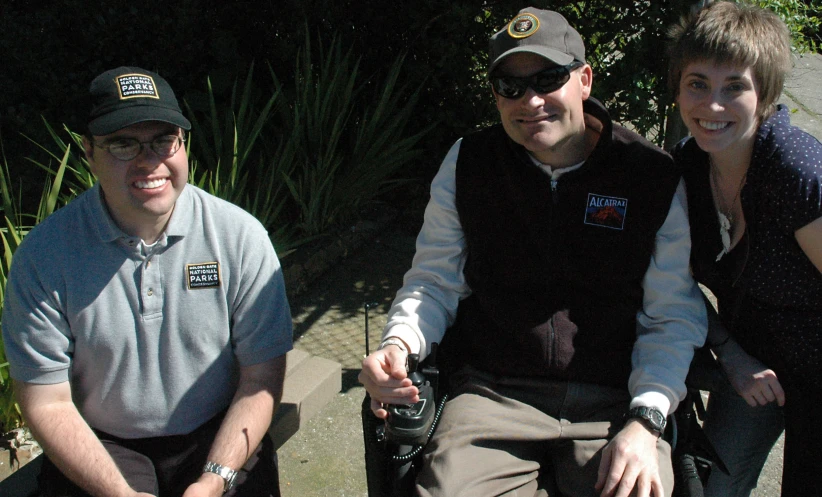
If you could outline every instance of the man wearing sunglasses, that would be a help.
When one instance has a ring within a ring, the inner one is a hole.
[[[291,320],[280,265],[265,228],[248,213],[187,183],[188,165],[184,132],[192,126],[181,112],[172,88],[158,74],[135,67],[123,67],[100,74],[90,85],[91,111],[82,147],[97,184],[35,227],[16,251],[8,282],[2,326],[10,370],[23,414],[46,454],[39,481],[43,496],[217,496],[222,495],[279,496],[276,455],[267,432],[282,392],[286,353],[292,346]]]
[[[433,182],[414,261],[391,308],[381,348],[365,359],[360,379],[373,399],[372,409],[379,418],[388,415],[382,404],[417,402],[418,392],[404,372],[407,352],[426,356],[437,341],[449,372],[449,399],[426,453],[416,487],[422,496],[526,495],[599,496],[670,496],[673,484],[669,445],[660,438],[667,416],[685,394],[684,380],[695,348],[705,343],[705,311],[698,289],[688,271],[690,243],[683,186],[669,156],[639,136],[611,122],[606,109],[590,96],[593,78],[581,37],[560,14],[528,7],[491,38],[489,77],[502,123],[460,139],[451,149]]]

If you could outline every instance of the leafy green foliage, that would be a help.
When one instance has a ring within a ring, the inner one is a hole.
[[[416,93],[408,94],[407,88],[398,85],[403,59],[395,59],[384,82],[363,78],[351,49],[344,52],[338,38],[333,39],[327,52],[321,47],[318,61],[314,64],[310,50],[310,40],[307,34],[305,44],[298,57],[293,92],[278,103],[278,129],[291,131],[288,137],[293,165],[282,177],[299,209],[298,226],[308,237],[323,234],[332,226],[350,222],[364,205],[402,183],[393,176],[420,154],[416,145],[426,130],[408,136],[405,130],[418,98]]]
[[[405,129],[418,101],[418,94],[399,82],[404,60],[401,56],[390,65],[384,78],[377,74],[363,76],[350,48],[344,52],[340,38],[333,38],[327,48],[321,44],[313,52],[311,38],[307,31],[288,81],[280,81],[273,68],[268,67],[272,83],[267,87],[255,85],[252,66],[240,91],[235,83],[228,104],[220,106],[209,80],[207,93],[185,101],[192,121],[190,182],[216,195],[238,204],[253,214],[268,228],[276,231],[272,237],[280,254],[354,220],[365,205],[403,183],[395,174],[419,155],[418,143],[427,130],[410,133]]]
[[[670,104],[666,84],[667,62],[664,55],[667,29],[687,10],[691,2],[672,0],[658,2],[625,0],[610,2],[575,2],[562,11],[572,25],[576,25],[586,44],[586,57],[593,68],[594,76],[593,95],[605,104],[615,121],[629,125],[640,134],[660,144],[664,136],[667,110]]]
[[[257,218],[265,226],[275,231],[272,236],[282,256],[294,242],[290,240],[292,229],[281,217],[288,201],[277,169],[283,162],[270,160],[276,153],[276,145],[270,137],[271,130],[266,127],[279,94],[279,90],[263,98],[253,84],[253,64],[249,70],[241,90],[234,84],[229,101],[224,105],[218,105],[210,79],[207,80],[207,92],[204,98],[208,111],[195,111],[189,101],[185,103],[191,117],[192,132],[189,138],[190,171],[189,182],[219,197],[241,206]]]
[[[819,17],[822,12],[822,1],[818,0],[756,0],[756,4],[761,7],[770,9],[782,18],[790,30],[795,48],[800,52],[818,52],[822,46],[822,18]]]
[[[9,179],[8,165],[4,153],[2,167],[0,167],[0,196],[2,194],[3,224],[0,228],[0,241],[2,241],[2,259],[0,263],[0,302],[4,302],[6,284],[14,253],[27,233],[37,224],[70,199],[60,194],[65,172],[68,166],[70,151],[67,146],[54,173],[53,179],[48,179],[44,185],[40,202],[35,214],[31,215],[21,212],[19,199],[14,196]],[[14,399],[13,384],[9,375],[8,366],[2,339],[0,339],[0,433],[19,427],[23,424],[22,414]],[[3,305],[0,303],[0,318],[2,318]]]

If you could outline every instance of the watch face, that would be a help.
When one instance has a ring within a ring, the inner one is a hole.
[[[664,429],[666,422],[664,415],[659,410],[648,407],[636,407],[629,411],[629,417],[643,419],[651,429],[661,433]]]
[[[665,421],[660,412],[653,409],[650,413],[651,417],[650,421],[655,425],[653,426],[661,431],[664,425]]]

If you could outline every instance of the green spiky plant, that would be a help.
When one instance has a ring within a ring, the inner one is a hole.
[[[356,218],[364,206],[405,182],[396,175],[402,168],[411,165],[420,152],[418,144],[430,127],[414,133],[407,132],[419,94],[398,83],[403,65],[403,56],[393,62],[384,78],[363,76],[350,48],[346,52],[336,36],[327,48],[321,44],[316,52],[312,51],[311,39],[306,29],[305,43],[297,58],[293,81],[282,82],[269,65],[272,88],[254,87],[252,65],[241,87],[235,82],[227,104],[219,107],[211,83],[200,109],[186,103],[192,123],[190,181],[209,192],[240,205],[254,215],[270,230],[279,254],[284,255],[303,244],[326,235]]]
[[[71,155],[70,147],[66,146],[53,175],[46,179],[39,204],[35,214],[22,213],[20,196],[13,193],[8,171],[8,165],[4,153],[0,154],[2,161],[0,168],[0,196],[2,194],[3,224],[0,228],[0,241],[2,241],[2,260],[0,264],[0,302],[4,301],[6,284],[14,253],[30,230],[55,210],[73,198],[73,194],[61,194],[65,173],[68,168]],[[2,340],[0,340],[0,434],[23,425],[21,412],[14,399],[13,386],[9,374],[8,365]],[[0,303],[0,318],[2,318],[3,307]],[[0,152],[3,144],[0,140]]]
[[[410,166],[419,154],[418,143],[430,127],[411,135],[406,131],[418,98],[418,90],[412,91],[398,84],[404,57],[399,57],[392,63],[385,81],[376,81],[376,77],[364,77],[359,70],[359,60],[354,57],[352,48],[344,51],[339,38],[334,38],[327,50],[320,45],[316,62],[312,53],[310,37],[306,34],[305,43],[298,55],[293,94],[279,100],[277,106],[279,130],[288,130],[288,158],[294,161],[293,167],[283,169],[283,179],[299,209],[297,224],[308,237],[326,233],[331,226],[347,223],[357,215],[364,204],[403,184],[396,176],[403,167]]]
[[[240,90],[237,82],[233,85],[229,101],[223,106],[218,105],[210,79],[207,80],[207,112],[195,112],[189,103],[185,103],[192,122],[192,138],[189,143],[191,153],[189,182],[219,197],[241,206],[253,215],[265,226],[271,230],[271,237],[281,257],[304,241],[294,239],[292,227],[283,222],[283,213],[289,202],[288,194],[280,177],[289,172],[281,170],[292,165],[293,161],[283,159],[282,145],[278,146],[270,136],[271,130],[266,127],[272,115],[272,109],[280,93],[279,89],[275,89],[270,96],[260,97],[260,91],[253,85],[253,63]],[[279,156],[279,161],[270,158]]]

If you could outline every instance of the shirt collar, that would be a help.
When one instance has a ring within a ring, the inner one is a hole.
[[[193,187],[187,183],[176,202],[175,207],[165,231],[166,237],[183,237],[188,234],[195,220],[194,219]]]
[[[103,192],[98,182],[89,190],[85,198],[87,199],[90,217],[96,227],[101,240],[105,242],[111,242],[123,238],[131,238],[121,230],[111,216],[105,204],[103,197]]]
[[[557,169],[554,169],[550,164],[546,164],[541,162],[533,156],[530,156],[532,162],[545,172],[550,176],[552,180],[556,180],[562,175],[568,172],[576,170],[580,168],[584,165],[585,161],[583,161],[573,165]]]

